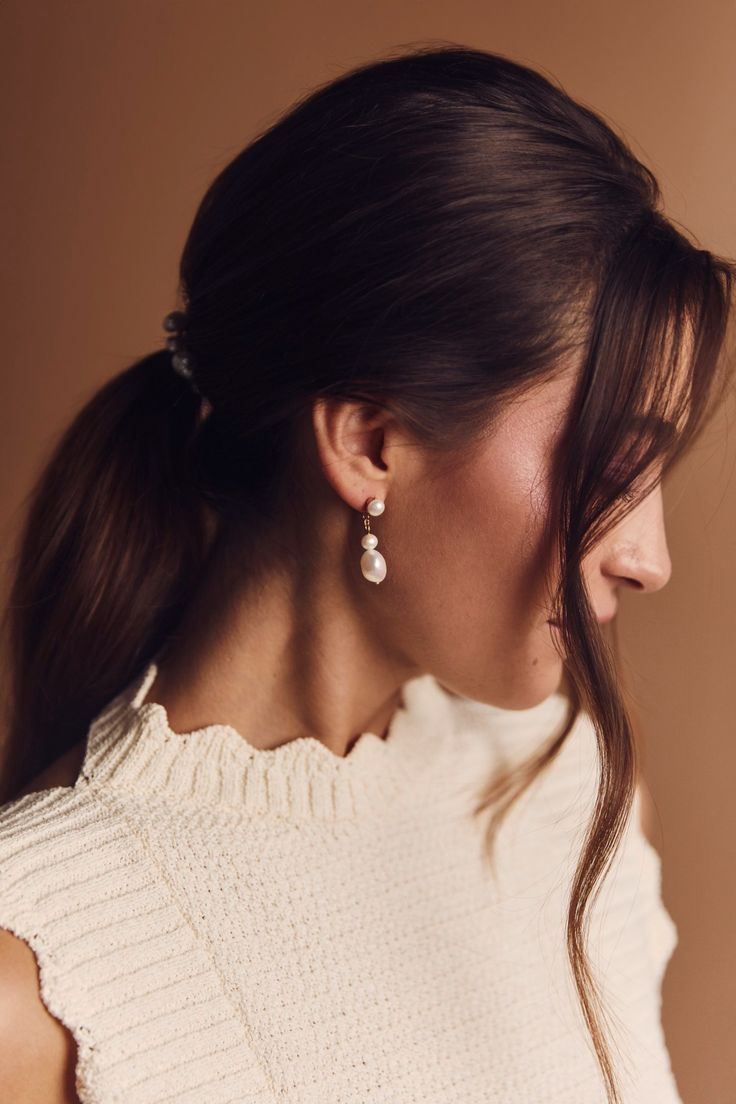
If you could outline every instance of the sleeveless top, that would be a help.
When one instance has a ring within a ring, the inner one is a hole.
[[[81,1104],[525,1104],[605,1104],[604,1086],[572,981],[563,935],[570,884],[595,796],[598,758],[592,721],[581,713],[559,756],[512,809],[496,840],[494,874],[481,846],[484,819],[471,817],[472,801],[494,772],[530,754],[563,725],[568,701],[557,692],[530,710],[506,710],[453,695],[429,674],[407,681],[385,738],[365,731],[343,758],[309,735],[269,750],[257,749],[224,723],[181,734],[172,731],[163,705],[142,701],[158,670],[152,661],[97,715],[88,732],[84,761],[75,785],[33,792],[0,806],[0,925],[27,941],[39,964],[41,1000],[71,1032],[77,1044],[76,1087]],[[661,860],[640,829],[638,792],[625,835],[593,907],[587,945],[609,1018],[608,1036],[624,1104],[680,1104],[661,1025],[661,982],[678,934],[661,898]]]

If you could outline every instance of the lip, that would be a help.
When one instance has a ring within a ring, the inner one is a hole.
[[[597,622],[600,624],[604,624],[613,620],[616,616],[617,608],[614,608],[613,610],[605,614],[596,617]],[[560,628],[560,623],[554,619],[548,619],[547,623],[555,627]]]

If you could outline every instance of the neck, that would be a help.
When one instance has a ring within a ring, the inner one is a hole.
[[[229,724],[256,747],[269,750],[303,736],[315,737],[337,756],[347,755],[361,731],[370,731],[383,738],[401,697],[401,683],[420,672],[401,663],[369,616],[370,603],[360,602],[360,575],[348,580],[345,565],[325,549],[345,549],[344,540],[326,540],[320,553],[310,561],[273,540],[255,563],[253,550],[217,539],[203,576],[175,634],[160,655],[158,675],[144,699],[165,705],[172,730],[184,733],[211,723]]]

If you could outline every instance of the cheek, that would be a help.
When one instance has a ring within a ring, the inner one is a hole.
[[[540,467],[541,461],[533,447],[520,447],[517,439],[505,449],[503,440],[498,440],[496,448],[457,485],[451,497],[460,518],[465,517],[462,542],[464,559],[491,598],[507,633],[523,635],[528,629],[530,618],[538,622],[541,595],[548,568],[548,550],[543,546],[548,510],[548,492]]]
[[[411,568],[405,577],[408,588],[425,594],[426,606],[441,618],[447,642],[464,650],[475,648],[524,648],[529,639],[530,627],[544,620],[546,605],[543,589],[547,559],[541,545],[547,505],[537,477],[538,464],[529,451],[507,448],[499,439],[497,447],[473,464],[445,477],[440,485],[435,485],[424,509],[414,514],[413,535],[402,533],[399,546],[411,551],[403,564]]]
[[[561,661],[548,626],[547,555],[543,545],[547,519],[547,496],[533,456],[517,449],[500,450],[479,463],[437,480],[422,480],[421,496],[396,502],[396,513],[385,541],[387,563],[392,582],[389,637],[400,657],[409,657],[419,669],[432,671],[454,692],[516,710],[537,704],[558,686]]]

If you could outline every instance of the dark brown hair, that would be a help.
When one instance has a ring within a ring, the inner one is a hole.
[[[480,808],[493,808],[487,842],[510,803],[557,753],[581,709],[589,710],[597,735],[601,768],[597,804],[575,876],[568,916],[568,950],[575,981],[612,1104],[621,1098],[600,1023],[600,1000],[584,949],[586,908],[609,865],[630,812],[636,778],[635,743],[614,664],[591,609],[580,568],[585,552],[666,473],[700,433],[725,392],[728,376],[722,371],[735,265],[697,247],[662,214],[657,180],[604,121],[544,75],[505,57],[452,44],[413,47],[356,69],[308,94],[225,166],[204,194],[180,259],[180,290],[197,385],[212,405],[209,417],[163,347],[128,367],[97,391],[65,430],[33,490],[15,564],[7,623],[13,694],[1,800],[84,736],[92,717],[148,662],[175,630],[212,548],[211,517],[220,530],[258,539],[257,519],[289,492],[294,473],[295,426],[317,396],[337,396],[389,407],[422,442],[449,452],[466,449],[507,401],[552,375],[573,353],[582,364],[569,422],[555,459],[559,497],[550,520],[550,541],[560,568],[554,603],[562,624],[571,702],[566,730],[521,771],[491,783]]]

